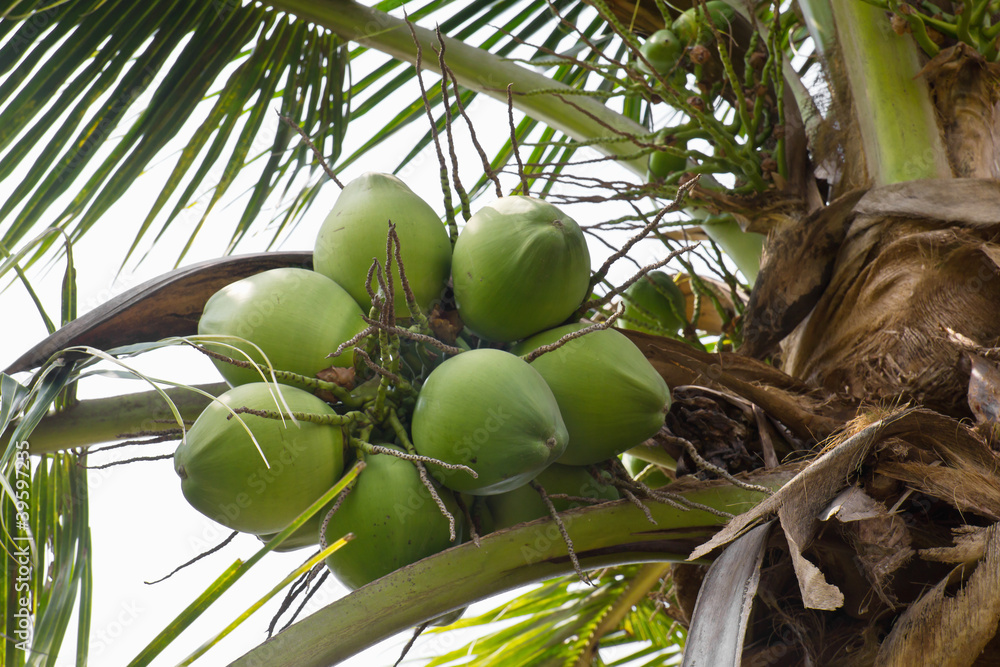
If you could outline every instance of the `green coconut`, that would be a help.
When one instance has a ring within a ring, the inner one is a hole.
[[[660,430],[671,401],[668,387],[643,354],[630,340],[618,331],[607,329],[589,333],[537,358],[530,364],[545,380],[555,397],[569,434],[569,443],[558,463],[573,465],[588,465],[607,459],[643,442]],[[546,331],[520,343],[510,350],[513,354],[524,355],[542,346],[558,341],[563,335],[582,329],[585,325],[573,324]]]
[[[359,476],[356,484],[330,519],[326,531],[328,544],[350,532],[356,537],[325,559],[329,569],[347,588],[356,589],[399,568],[441,551],[461,542],[462,516],[452,494],[444,489],[439,494],[449,512],[456,518],[457,540],[451,543],[448,519],[441,513],[412,463],[387,454],[366,455],[366,467]]]
[[[541,485],[548,495],[557,494],[602,500],[616,500],[620,497],[618,491],[611,483],[611,475],[602,471],[600,479],[594,477],[587,467],[562,465],[557,463],[547,468],[533,480]],[[487,497],[486,501],[494,518],[496,529],[507,528],[517,524],[549,516],[548,508],[537,491],[529,484],[505,493]],[[583,502],[557,498],[551,498],[553,505],[558,512],[586,505]]]
[[[704,19],[704,15],[701,7],[692,7],[678,16],[670,28],[681,42],[688,45],[696,44],[707,44],[713,41],[714,36],[709,26]],[[717,30],[724,32],[728,31],[730,23],[735,19],[736,11],[725,2],[721,0],[710,0],[704,4],[710,19]]]
[[[448,463],[468,466],[478,473],[478,479],[463,471],[447,469],[435,464],[428,464],[428,468],[439,482],[451,489],[476,495],[490,495],[507,491],[527,483],[558,458],[566,448],[567,432],[555,398],[544,380],[531,366],[512,354],[495,349],[476,349],[452,357],[431,372],[419,394],[412,418],[412,440],[418,453]]]
[[[581,304],[588,293],[590,277],[590,255],[583,233],[577,223],[555,207],[541,200],[524,196],[508,196],[494,202],[475,213],[463,229],[455,245],[452,266],[454,292],[459,314],[467,327],[479,337],[493,341],[515,341],[564,322]]]
[[[376,257],[384,268],[386,261],[386,246],[389,222],[394,223],[399,237],[402,260],[408,281],[420,310],[427,312],[440,299],[450,272],[451,256],[451,243],[445,227],[434,210],[398,178],[388,174],[369,172],[347,183],[321,227],[317,237],[313,259],[315,270],[342,285],[367,312],[372,305],[366,287],[368,271]],[[395,317],[406,318],[410,316],[397,268],[393,267]],[[378,283],[373,279],[373,290],[378,291]]]
[[[625,309],[619,324],[623,328],[661,335],[673,334],[685,326],[686,299],[683,293],[669,274],[661,271],[653,271],[632,284],[624,293]]]
[[[675,173],[685,171],[687,164],[687,157],[670,151],[685,151],[687,147],[686,141],[680,140],[662,131],[657,135],[656,143],[671,150],[657,150],[650,154],[648,164],[648,180],[652,181],[668,177]]]
[[[294,387],[253,383],[232,388],[206,407],[175,452],[174,467],[181,480],[181,489],[188,502],[198,511],[232,529],[255,534],[269,534],[279,532],[335,484],[343,471],[343,441],[341,428],[302,421],[276,420],[245,413],[230,419],[231,411],[241,407],[257,410],[282,410],[271,392],[280,392],[290,411],[333,415],[332,408],[312,394]],[[260,453],[243,425],[252,433],[260,448]]]
[[[652,72],[644,61],[639,60],[639,69],[647,74],[657,73],[664,76],[671,74],[683,54],[684,45],[674,32],[668,29],[663,29],[653,33],[643,43],[640,48],[640,52],[652,68]]]
[[[263,357],[253,346],[259,347],[276,370],[289,371],[309,377],[330,366],[352,366],[354,351],[346,351],[334,358],[326,358],[342,343],[350,339],[366,327],[361,309],[352,297],[335,282],[317,272],[296,268],[279,268],[263,272],[232,283],[215,293],[206,304],[198,325],[198,335],[224,335],[246,340],[225,340],[226,345],[234,345],[248,355],[266,373],[268,369]],[[240,368],[221,361],[214,361],[220,372],[232,386],[261,381],[261,375],[254,369]],[[208,348],[238,360],[246,360],[239,353],[220,344],[206,343]]]

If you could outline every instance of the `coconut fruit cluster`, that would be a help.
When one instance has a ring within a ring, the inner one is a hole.
[[[506,196],[474,213],[454,240],[431,208],[395,176],[370,172],[348,184],[318,232],[313,269],[273,269],[227,285],[207,302],[199,324],[200,341],[232,388],[203,411],[173,457],[184,495],[197,510],[232,529],[271,539],[329,491],[357,459],[366,466],[346,490],[283,543],[282,549],[332,543],[350,531],[355,537],[327,558],[329,569],[351,589],[462,541],[473,526],[480,534],[549,515],[551,505],[560,512],[581,499],[612,500],[619,496],[605,462],[651,437],[662,427],[670,399],[668,387],[634,344],[618,331],[579,322],[579,312],[591,293],[590,256],[580,225],[551,204],[528,196]]]

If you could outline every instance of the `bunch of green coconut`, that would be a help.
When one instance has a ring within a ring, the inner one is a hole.
[[[351,590],[468,538],[568,509],[574,502],[618,499],[611,472],[619,454],[646,441],[662,427],[670,401],[668,386],[631,340],[613,328],[579,322],[581,307],[591,295],[590,255],[579,224],[545,201],[525,196],[505,196],[471,216],[454,242],[432,208],[394,176],[370,172],[347,184],[320,230],[314,251],[314,270],[280,267],[228,285],[208,300],[199,324],[199,340],[232,388],[207,407],[186,434],[174,457],[184,496],[200,512],[232,529],[271,539],[332,488],[356,460],[366,464],[348,488],[282,544],[282,549],[332,543],[350,532],[356,537],[327,558],[328,567]]]
[[[687,77],[689,69],[700,80],[700,69],[708,56],[707,47],[715,41],[715,32],[727,33],[736,16],[736,10],[721,0],[709,0],[703,7],[699,4],[681,13],[669,27],[654,32],[642,44],[639,50],[641,57],[636,60],[637,70],[650,77],[655,88],[662,81],[668,83],[677,92],[687,90]],[[684,172],[687,165],[687,139],[669,131],[660,131],[656,135],[653,142],[657,148],[650,155],[648,163],[648,180],[664,179]]]

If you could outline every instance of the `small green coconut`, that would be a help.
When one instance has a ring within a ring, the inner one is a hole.
[[[685,171],[687,164],[687,157],[674,151],[684,152],[687,148],[686,141],[679,140],[662,131],[656,137],[657,144],[664,146],[665,150],[657,150],[650,154],[648,164],[648,181],[666,178],[676,173]]]
[[[269,534],[279,532],[335,484],[343,472],[343,439],[340,427],[302,421],[276,420],[245,413],[230,419],[231,410],[246,407],[255,410],[285,411],[271,394],[280,392],[290,411],[329,415],[335,413],[326,403],[306,391],[290,386],[251,383],[231,389],[205,408],[174,453],[174,468],[181,480],[181,489],[188,502],[201,513],[232,529],[253,534]],[[262,457],[243,424],[253,435],[263,453]]]
[[[215,293],[206,304],[198,326],[198,335],[218,335],[235,337],[221,342],[235,346],[245,353],[267,373],[268,367],[255,345],[263,351],[275,370],[284,370],[310,377],[331,366],[352,366],[354,351],[347,351],[334,358],[326,358],[342,343],[350,339],[366,327],[361,309],[352,297],[335,282],[317,272],[296,268],[279,268],[263,272],[232,283]],[[240,368],[221,361],[214,361],[220,372],[232,386],[261,381],[261,375],[254,369]],[[221,344],[208,342],[205,347],[240,361],[247,360],[237,352]]]
[[[620,320],[620,327],[660,335],[669,335],[674,334],[685,326],[686,300],[683,293],[669,274],[661,271],[653,271],[638,280],[625,290],[623,297],[625,309]]]
[[[668,29],[661,29],[648,37],[640,47],[640,52],[652,67],[652,72],[644,61],[639,60],[639,69],[647,74],[657,73],[663,76],[671,74],[683,54],[684,45],[674,32]]]
[[[688,45],[699,44],[707,44],[714,41],[714,36],[710,27],[706,21],[701,7],[692,7],[679,15],[670,28],[681,42]],[[736,11],[723,0],[710,0],[704,4],[709,18],[716,29],[723,33],[728,32],[730,23],[736,18]]]
[[[600,479],[596,478],[586,467],[562,465],[557,463],[546,468],[535,480],[549,495],[560,494],[605,501],[616,500],[620,497],[618,491],[611,483],[611,475],[602,471]],[[537,491],[529,484],[505,493],[487,497],[486,501],[494,518],[496,529],[507,528],[517,524],[549,516],[548,508]],[[550,498],[557,512],[562,512],[575,507],[585,506],[584,502],[557,498]]]
[[[569,443],[558,463],[573,465],[586,465],[605,460],[641,443],[659,431],[663,424],[670,404],[669,388],[643,354],[627,337],[611,328],[586,334],[536,358],[531,365],[545,380],[555,397],[569,434]],[[540,347],[557,341],[566,334],[581,330],[585,325],[573,324],[546,331],[522,342],[512,348],[512,354],[525,355]]]
[[[419,394],[412,418],[412,440],[418,453],[447,463],[466,465],[478,473],[478,479],[463,471],[448,469],[429,463],[428,468],[438,481],[453,490],[478,495],[488,495],[505,492],[527,483],[558,458],[567,447],[567,431],[554,396],[543,378],[528,364],[507,352],[491,349],[477,349],[460,354],[446,361],[430,373]]]
[[[329,544],[350,532],[356,537],[326,559],[327,566],[347,588],[356,589],[397,569],[461,543],[462,516],[452,494],[446,490],[438,492],[447,509],[456,519],[456,541],[451,543],[448,519],[442,514],[412,463],[387,454],[366,455],[366,467],[359,476],[355,486],[329,521],[325,537]]]
[[[388,174],[369,172],[353,180],[345,186],[318,233],[314,253],[314,269],[343,286],[367,313],[372,304],[365,285],[369,269],[376,258],[384,268],[386,261],[386,246],[389,222],[394,223],[399,237],[402,259],[407,278],[419,308],[426,313],[441,298],[450,272],[451,258],[451,243],[445,227],[434,210],[398,178]],[[406,318],[410,316],[398,271],[393,268],[395,317]],[[373,279],[372,289],[378,293],[378,283]]]
[[[455,245],[452,267],[454,292],[459,314],[466,326],[479,337],[493,341],[515,341],[564,322],[581,304],[588,293],[590,277],[590,255],[583,233],[578,224],[555,207],[541,200],[524,196],[508,196],[494,202],[475,213],[463,229]]]

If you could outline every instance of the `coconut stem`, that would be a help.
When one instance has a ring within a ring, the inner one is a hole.
[[[382,377],[387,379],[396,386],[401,389],[409,391],[413,391],[412,386],[400,376],[374,362],[366,352],[360,349],[356,349],[355,353],[360,356],[366,365]]]
[[[750,484],[737,479],[730,473],[724,469],[711,463],[702,457],[693,444],[689,441],[683,438],[665,435],[661,432],[658,436],[659,439],[670,444],[679,444],[692,459],[700,469],[710,472],[725,479],[737,487],[752,491],[757,491],[769,495],[773,494],[768,488],[758,485]]]
[[[448,354],[456,355],[466,351],[459,347],[451,346],[431,336],[423,334],[396,326],[392,327],[387,327],[373,319],[363,316],[364,320],[371,325],[368,330],[374,331],[384,329],[389,333],[393,334],[413,340],[427,343]]]
[[[544,345],[521,357],[525,361],[529,363],[546,353],[556,350],[572,340],[593,332],[610,328],[621,314],[621,309],[618,309],[605,320],[574,332],[567,333],[558,340],[550,344]]]
[[[166,575],[153,581],[145,581],[145,585],[153,585],[164,581],[183,569],[220,550],[230,543],[236,536],[240,534],[239,531],[233,531],[223,542],[211,548],[179,566]]]
[[[612,458],[611,462],[614,485],[627,496],[634,491],[643,496],[668,505],[677,509],[686,510],[695,509],[705,511],[723,518],[733,518],[732,514],[712,507],[691,501],[678,494],[671,493],[658,489],[652,489],[643,483],[631,478],[624,466],[618,458]],[[752,489],[755,493],[759,489]]]
[[[417,303],[406,275],[405,268],[401,255],[401,244],[397,233],[395,224],[390,222],[389,229],[389,238],[392,243],[393,253],[394,259],[399,273],[401,285],[403,290],[409,312],[414,321],[416,321],[422,333],[427,333],[431,332],[429,321],[419,307]]]
[[[421,481],[428,490],[436,505],[449,522],[449,529],[450,541],[454,542],[456,538],[456,527],[455,518],[448,510],[427,474],[426,466],[418,460],[413,462],[418,471]],[[416,451],[407,433],[404,425],[394,410],[389,411],[389,421],[397,437],[410,455],[416,455]]]
[[[446,133],[452,169],[451,174],[456,193],[460,201],[463,218],[467,221],[471,216],[470,202],[467,192],[461,182],[459,175],[459,168],[452,128],[452,119],[451,104],[449,94],[449,81],[452,74],[445,62],[446,44],[439,25],[435,29],[438,45],[438,58],[441,75],[441,95],[443,107],[447,110],[444,116]],[[457,226],[452,218],[449,222],[449,232],[453,227],[457,233]],[[456,99],[460,97],[460,91],[456,88]],[[419,42],[414,34],[415,42]]]
[[[547,493],[542,485],[533,479],[529,484],[539,495],[546,506],[550,515],[555,522],[566,545],[569,557],[578,576],[583,583],[594,586],[594,583],[581,568],[579,561],[574,548],[573,543],[563,522]]]
[[[433,484],[429,478],[426,468],[422,462],[417,461],[413,463],[417,469],[421,482],[429,492],[432,498],[440,511],[449,522],[449,537],[451,542],[455,542],[457,538],[456,531],[456,523],[455,518],[448,510]]]
[[[374,326],[369,326],[344,343],[340,344],[336,350],[327,356],[329,358],[338,356],[347,348],[354,346],[363,339],[375,332],[378,329]]]
[[[318,150],[305,131],[289,116],[285,116],[278,112],[278,118],[288,126],[296,131],[302,140],[310,150],[330,179],[334,181],[337,186],[343,190],[344,186],[338,178],[326,160],[322,153]]]
[[[447,469],[464,471],[469,474],[474,478],[478,478],[478,473],[465,465],[448,463],[429,457],[419,455],[400,452],[394,449],[373,444],[355,437],[351,437],[350,441],[351,445],[369,455],[374,455],[383,454],[413,462],[423,462],[432,463]]]
[[[326,535],[330,520],[338,510],[347,496],[356,486],[356,479],[343,489],[337,497],[336,500],[324,517],[320,527],[319,536],[319,543],[321,550],[325,550],[328,546]]]
[[[365,416],[363,412],[353,411],[343,415],[335,414],[323,414],[293,411],[285,412],[274,410],[264,410],[252,409],[244,406],[234,410],[233,414],[227,415],[227,419],[231,419],[234,414],[251,414],[259,417],[278,420],[293,419],[323,425],[340,426],[352,423]]]
[[[423,80],[422,74],[423,66],[422,60],[423,54],[422,46],[412,23],[407,19],[405,23],[410,33],[416,51],[414,62],[417,80],[425,110],[428,117],[431,134],[439,162],[439,173],[445,213],[452,245],[456,242],[458,232],[451,196],[447,165],[441,147],[437,127]],[[447,102],[445,97],[445,118],[449,117],[450,113]],[[437,38],[440,44],[443,41],[439,32]]]
[[[476,519],[473,515],[473,511],[465,502],[460,494],[456,493],[454,496],[456,503],[459,507],[466,521],[470,534],[471,541],[478,547],[480,546],[480,537],[478,532]]]
[[[680,210],[684,200],[689,191],[697,183],[698,179],[694,178],[678,187],[678,191],[674,201],[669,205],[660,210],[653,219],[649,222],[636,234],[625,243],[622,248],[610,256],[592,277],[590,285],[590,291],[606,277],[612,265],[620,259],[627,256],[630,249],[637,243],[644,238],[657,227],[664,216],[669,212]]]
[[[312,377],[302,375],[288,371],[274,369],[269,367],[265,369],[251,361],[238,360],[216,352],[209,350],[201,345],[193,345],[196,349],[210,357],[240,368],[251,369],[270,373],[276,382],[293,385],[304,386],[315,391],[327,391],[333,395],[346,406],[355,408],[361,405],[353,399],[348,391],[339,385]],[[338,351],[327,357],[338,356],[343,346],[338,347]]]
[[[624,283],[616,288],[611,290],[599,299],[589,301],[582,306],[579,312],[586,312],[591,309],[599,309],[608,303],[616,296],[620,294],[634,283],[651,271],[662,267],[683,253],[694,250],[702,244],[696,243],[678,249],[672,252],[664,259],[644,267],[637,273]]]

